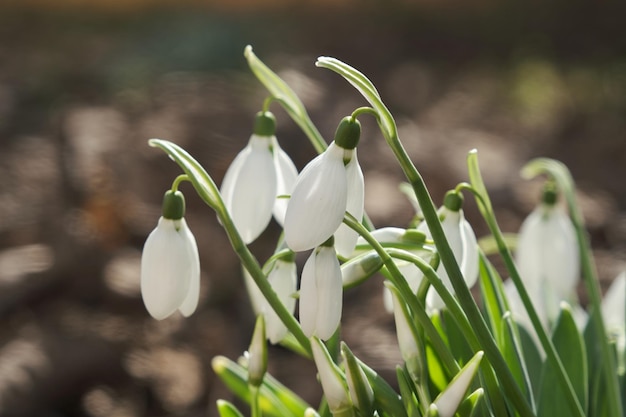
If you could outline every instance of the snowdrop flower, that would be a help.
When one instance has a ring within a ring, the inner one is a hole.
[[[273,214],[279,223],[282,224],[287,203],[285,199],[276,197],[290,193],[297,177],[297,171],[294,164],[278,144],[275,135],[275,118],[270,112],[259,112],[256,117],[254,132],[250,138],[248,145],[238,154],[229,167],[224,177],[220,191],[227,209],[231,216],[235,225],[246,244],[251,243],[265,230]]]
[[[196,309],[199,297],[200,275],[200,268],[198,251],[195,239],[184,220],[185,204],[183,194],[179,191],[168,190],[165,194],[162,215],[157,226],[148,237],[144,246],[141,263],[141,292],[144,303],[150,315],[158,320],[164,319],[178,310],[186,317],[190,316]]]
[[[478,278],[479,266],[478,246],[475,234],[469,223],[465,218],[461,208],[463,201],[462,194],[452,190],[447,193],[444,200],[444,205],[440,211],[440,215],[443,231],[446,237],[468,287],[472,287],[476,282]],[[444,302],[432,286],[427,295],[427,306],[431,309],[440,309],[445,306]],[[440,263],[437,273],[447,288],[454,294],[454,290],[452,284],[442,263]],[[423,231],[429,239],[433,239],[426,224],[424,221],[417,229]]]
[[[299,313],[302,330],[307,337],[316,336],[324,340],[329,339],[336,330],[340,322],[342,310],[342,277],[340,267],[333,244],[332,236],[328,241],[314,250],[306,262],[303,268],[301,280]]]
[[[519,231],[516,256],[516,262],[519,273],[545,327],[558,317],[560,301],[575,300],[575,292],[579,277],[580,265],[578,247],[574,228],[569,217],[561,207],[556,204],[556,194],[554,188],[548,185],[543,194],[543,201],[524,221]],[[526,314],[525,309],[521,311],[511,310],[517,316]]]
[[[607,291],[602,302],[602,312],[607,332],[611,338],[615,340],[618,351],[622,355],[626,349],[626,270],[615,279]]]
[[[316,365],[321,385],[331,413],[335,416],[356,416],[352,402],[350,398],[345,379],[340,369],[333,362],[327,350],[319,338],[313,337],[311,340],[311,347],[314,361]]]
[[[357,234],[342,223],[346,210],[360,221],[363,215],[364,193],[363,175],[356,156],[356,148],[360,135],[360,122],[347,116],[340,123],[335,134],[335,139],[324,152],[311,161],[303,170],[298,177],[288,204],[284,223],[285,239],[288,246],[295,251],[305,251],[320,245],[335,233],[337,252],[344,257],[350,256],[356,244]]]
[[[297,273],[295,261],[295,257],[292,253],[292,256],[277,259],[267,278],[270,285],[280,300],[288,311],[293,314],[295,311],[296,300],[294,296],[297,290]],[[265,319],[266,335],[272,344],[277,344],[287,335],[288,330],[281,320],[267,301],[254,280],[247,270],[243,268],[244,280],[253,310],[258,315],[263,315]]]
[[[294,297],[297,288],[297,274],[296,265],[293,257],[290,259],[278,259],[268,276],[268,281],[278,297],[288,311],[293,314],[295,310],[296,300]],[[264,302],[262,310],[266,320],[267,336],[272,344],[278,343],[286,336],[288,332],[287,328],[266,300],[267,299],[263,298]]]

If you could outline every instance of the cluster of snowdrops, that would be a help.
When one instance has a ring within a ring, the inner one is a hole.
[[[197,244],[185,221],[185,201],[178,185],[188,181],[200,197],[216,213],[241,263],[251,302],[258,316],[250,347],[237,362],[220,356],[213,359],[214,371],[235,394],[248,403],[251,416],[444,416],[622,416],[624,396],[626,274],[617,278],[603,301],[571,176],[564,165],[548,158],[531,161],[522,172],[528,178],[541,175],[546,181],[537,207],[525,220],[514,244],[499,228],[478,166],[478,151],[470,151],[467,159],[469,179],[448,192],[440,208],[435,207],[421,176],[402,147],[393,118],[373,84],[361,72],[334,58],[320,57],[315,65],[341,74],[369,103],[339,121],[333,142],[326,144],[294,91],[247,47],[244,54],[253,73],[270,93],[257,116],[249,143],[233,160],[219,188],[205,170],[188,152],[171,142],[154,138],[149,144],[166,152],[184,171],[165,194],[161,219],[144,244],[140,286],[148,313],[159,320],[178,312],[189,317],[198,306],[200,269]],[[379,273],[385,275],[383,293],[386,308],[393,314],[402,362],[396,368],[396,381],[386,381],[352,353],[340,337],[343,291]],[[361,117],[373,117],[407,177],[403,189],[416,207],[416,220],[408,228],[374,227],[364,212],[364,179],[357,157]],[[315,408],[267,373],[267,343],[280,344],[315,362],[324,397]],[[305,134],[319,154],[299,172],[277,141],[275,120],[268,106],[278,102]],[[246,246],[264,232],[272,217],[284,228],[273,255],[261,264]],[[491,233],[480,244],[463,214],[463,200],[474,197]],[[486,256],[487,246],[502,259],[508,275],[504,281]],[[234,404],[220,399],[216,406],[223,417],[244,415]],[[577,301],[576,289],[581,276],[585,283],[590,305],[584,310]],[[295,252],[311,252],[298,279]],[[469,289],[479,285],[479,297],[472,296]]]

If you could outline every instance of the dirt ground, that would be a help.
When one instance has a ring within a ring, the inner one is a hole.
[[[249,139],[253,117],[267,94],[244,65],[243,48],[247,43],[300,94],[314,122],[329,142],[339,119],[365,103],[339,76],[313,66],[316,56],[332,55],[357,67],[372,79],[397,121],[402,140],[439,204],[446,190],[467,179],[465,157],[475,147],[503,229],[513,233],[537,201],[539,183],[522,181],[517,173],[526,161],[541,155],[565,161],[577,181],[603,287],[626,266],[626,32],[618,20],[624,10],[593,9],[583,4],[556,4],[548,10],[497,8],[466,14],[450,11],[426,12],[371,8],[359,13],[290,10],[268,14],[218,14],[207,11],[163,10],[131,15],[57,14],[13,11],[0,14],[0,344],[0,416],[214,416],[216,398],[232,398],[210,369],[211,357],[220,354],[235,359],[246,349],[254,320],[243,286],[238,262],[212,212],[184,185],[188,206],[186,218],[199,244],[202,269],[201,303],[197,312],[187,320],[177,316],[157,323],[145,311],[139,294],[139,263],[143,242],[158,220],[162,195],[180,171],[164,154],[147,146],[149,137],[169,139],[190,150],[219,184],[229,163]],[[347,293],[342,335],[357,355],[390,379],[399,360],[392,318],[383,311],[380,276]],[[397,188],[402,176],[373,121],[364,119],[359,155],[366,179],[366,210],[376,226],[407,225],[413,214],[412,207]],[[315,405],[320,394],[311,365],[277,346],[270,351],[270,372]],[[274,104],[280,142],[301,169],[315,152],[281,108]],[[279,230],[275,223],[251,248],[261,261],[270,255]],[[466,213],[480,237],[485,227],[468,195]]]

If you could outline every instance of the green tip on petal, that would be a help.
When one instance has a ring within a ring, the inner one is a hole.
[[[185,201],[184,196],[181,191],[176,191],[168,190],[164,196],[162,207],[162,214],[165,219],[178,220],[184,217],[185,211]]]
[[[276,126],[276,120],[274,116],[271,112],[266,111],[264,112],[259,112],[256,114],[253,133],[259,136],[272,136],[275,134]]]
[[[356,148],[360,138],[361,131],[361,127],[360,122],[356,119],[352,119],[350,115],[342,119],[336,131],[334,139],[335,143],[342,148],[350,150]]]
[[[459,193],[454,190],[449,190],[446,194],[444,198],[444,206],[451,211],[458,212],[462,208],[463,202],[463,196]]]

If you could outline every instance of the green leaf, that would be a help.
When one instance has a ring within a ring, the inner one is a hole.
[[[259,390],[259,400],[263,415],[279,417],[284,416],[302,416],[306,410],[310,405],[267,373]],[[240,365],[223,356],[216,356],[212,361],[212,366],[215,373],[233,393],[248,403],[250,399],[250,394],[248,384],[248,373],[246,369]]]
[[[519,335],[523,353],[525,365],[528,372],[529,379],[533,390],[534,399],[538,397],[540,387],[543,364],[542,356],[538,348],[535,340],[524,326],[518,324],[517,328]]]
[[[461,364],[467,363],[473,356],[473,352],[468,343],[466,338],[459,327],[448,309],[443,309],[441,312],[441,317],[444,331],[445,331],[449,347],[458,363]]]
[[[217,400],[217,408],[219,413],[221,417],[244,417],[244,415],[231,403],[224,400]]]
[[[319,57],[316,63],[316,66],[329,69],[337,73],[346,79],[351,85],[357,89],[376,111],[379,117],[378,122],[386,139],[397,137],[397,128],[394,119],[389,111],[382,101],[378,92],[371,81],[363,74],[357,70],[339,60],[329,57]]]
[[[244,55],[252,71],[258,79],[266,88],[275,99],[277,99],[294,121],[304,132],[310,140],[318,153],[323,152],[328,146],[311,120],[302,102],[292,89],[274,72],[261,61],[253,52],[252,48],[249,44],[244,51]]]
[[[408,417],[420,417],[419,408],[419,403],[416,394],[413,389],[414,386],[410,378],[402,367],[398,366],[396,368],[396,375],[400,392],[401,398],[407,411]]]
[[[484,392],[483,388],[479,388],[471,394],[462,402],[457,411],[457,415],[460,417],[472,417],[477,416],[479,412],[481,399],[485,398],[484,397]]]
[[[374,391],[374,405],[379,414],[391,417],[408,417],[400,397],[394,389],[381,377],[372,369],[362,362],[359,362]]]
[[[179,146],[169,141],[160,139],[149,139],[149,146],[160,148],[167,153],[181,168],[186,173],[200,197],[211,207],[217,210],[223,206],[218,189],[213,180],[206,171],[189,153]]]
[[[588,397],[588,379],[586,351],[582,336],[579,332],[569,307],[564,303],[552,335],[552,340],[556,350],[560,357],[574,391],[583,409],[587,409]],[[546,361],[543,371],[538,400],[538,416],[543,417],[567,415],[569,408],[565,394],[558,383],[556,371],[550,362]]]
[[[503,339],[502,344],[502,350],[504,357],[519,385],[522,389],[532,407],[535,407],[535,403],[532,386],[530,380],[529,372],[526,365],[526,359],[524,355],[522,342],[518,332],[518,326],[513,320],[511,314],[507,312],[503,318],[502,323],[504,327],[502,334]]]
[[[501,279],[498,274],[484,254],[480,251],[479,260],[479,281],[483,304],[483,310],[492,333],[500,346],[502,341],[502,318],[507,310],[506,298],[503,294]]]

